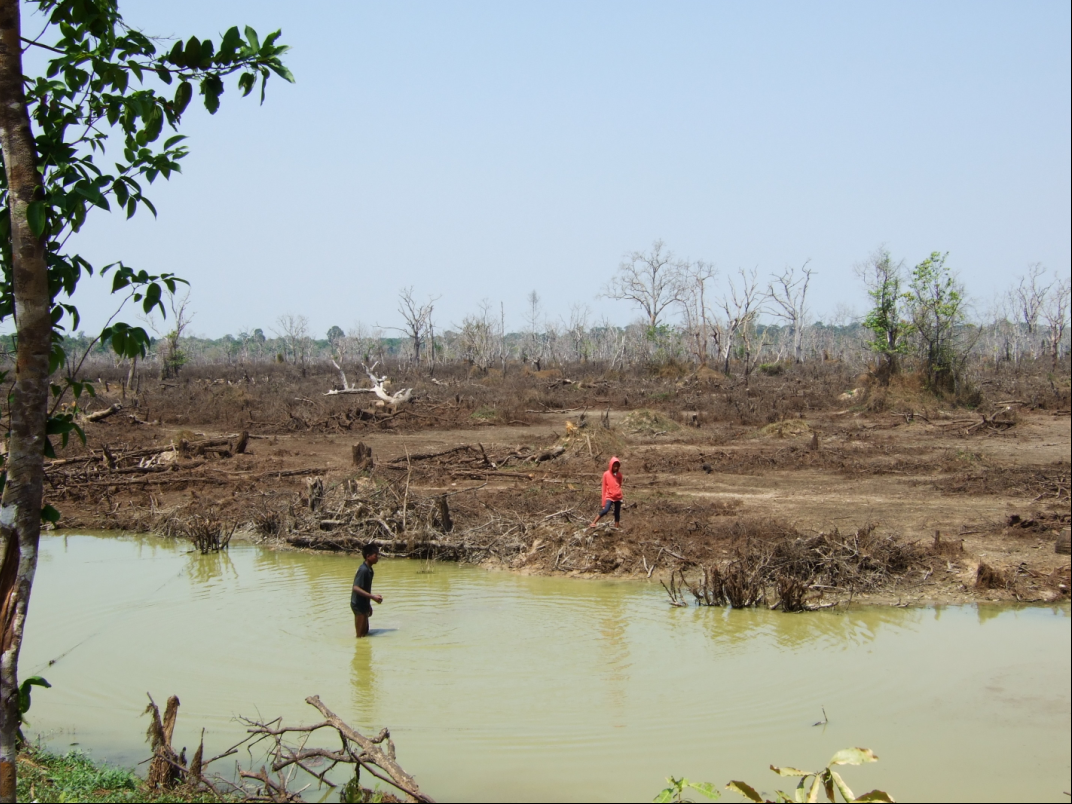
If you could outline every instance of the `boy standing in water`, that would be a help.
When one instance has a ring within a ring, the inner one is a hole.
[[[613,508],[614,516],[614,527],[620,528],[620,514],[623,497],[622,492],[623,475],[620,470],[621,464],[617,457],[612,457],[609,462],[608,469],[603,475],[602,482],[602,510],[589,527],[595,528],[601,519]]]
[[[378,562],[379,548],[375,543],[370,543],[362,549],[364,561],[356,573],[352,589],[351,608],[354,614],[356,638],[365,638],[369,632],[369,618],[372,614],[372,600],[381,605],[383,601],[382,596],[373,595],[371,591],[374,574],[373,566]]]

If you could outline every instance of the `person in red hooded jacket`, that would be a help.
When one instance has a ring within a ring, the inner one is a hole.
[[[622,492],[623,475],[620,470],[621,466],[620,460],[616,457],[612,457],[609,462],[608,469],[602,476],[602,510],[589,526],[595,528],[600,520],[613,509],[614,515],[614,527],[620,527],[620,514],[623,497]]]

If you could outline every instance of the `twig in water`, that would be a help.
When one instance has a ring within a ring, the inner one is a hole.
[[[813,727],[823,726],[825,727],[829,722],[827,714],[825,711],[825,707],[821,707],[823,714],[823,720],[817,722],[813,724]]]

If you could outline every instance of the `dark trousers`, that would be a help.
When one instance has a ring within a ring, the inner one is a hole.
[[[603,508],[600,513],[598,518],[601,518],[609,513],[613,506],[614,517],[614,521],[619,524],[620,520],[620,514],[622,501],[607,500]]]

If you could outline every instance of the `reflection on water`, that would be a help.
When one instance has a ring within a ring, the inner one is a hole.
[[[768,763],[820,766],[836,748],[864,744],[882,755],[882,764],[850,773],[850,783],[886,788],[903,799],[1054,798],[1069,775],[1071,642],[1068,606],[1045,609],[974,608],[876,609],[800,614],[669,607],[661,589],[642,583],[523,577],[448,564],[381,561],[374,589],[383,596],[368,640],[354,640],[349,590],[360,558],[271,551],[240,543],[224,554],[203,556],[151,537],[45,536],[22,662],[22,674],[43,673],[55,687],[34,698],[33,725],[59,751],[76,741],[96,755],[132,765],[144,758],[144,691],[160,700],[173,693],[183,700],[177,739],[190,746],[206,726],[207,749],[223,748],[243,735],[236,714],[310,722],[316,714],[302,702],[313,693],[361,730],[391,727],[404,765],[440,800],[650,800],[668,774],[720,781],[739,777],[767,783]],[[825,708],[831,720],[824,729],[812,728]]]

